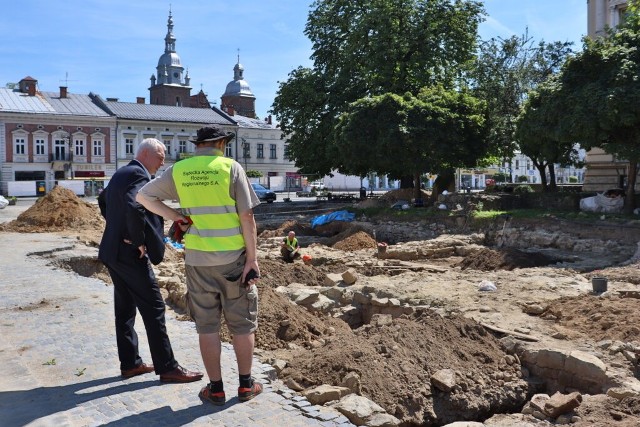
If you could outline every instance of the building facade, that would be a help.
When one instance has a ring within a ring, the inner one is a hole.
[[[614,28],[620,24],[624,19],[624,16],[627,10],[628,4],[628,0],[588,0],[588,36],[593,37],[602,36],[605,32],[605,27]]]
[[[59,92],[42,92],[38,90],[37,80],[31,77],[25,77],[18,84],[5,88],[0,88],[0,193],[11,196],[28,196],[45,194],[57,184],[74,189],[79,194],[95,194],[103,184],[105,178],[112,175],[115,170],[115,138],[116,118],[93,103],[90,95],[69,94],[66,87],[61,87]]]

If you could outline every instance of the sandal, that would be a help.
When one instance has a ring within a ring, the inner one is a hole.
[[[201,400],[206,401],[214,405],[218,406],[222,406],[226,403],[226,399],[224,391],[220,392],[212,392],[209,386],[205,386],[199,393],[199,397]]]
[[[238,387],[238,397],[239,401],[244,402],[252,399],[263,391],[263,387],[261,383],[255,382],[253,378],[251,379],[252,385],[250,388],[242,387]]]

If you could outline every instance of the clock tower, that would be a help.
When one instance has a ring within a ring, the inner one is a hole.
[[[150,103],[155,105],[186,106],[190,106],[190,79],[187,71],[183,78],[184,68],[181,64],[180,58],[176,52],[175,45],[176,39],[173,33],[173,21],[170,9],[167,25],[168,29],[165,39],[165,50],[163,55],[159,59],[156,69],[156,74],[151,76],[150,97]]]

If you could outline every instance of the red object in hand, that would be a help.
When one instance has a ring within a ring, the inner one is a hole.
[[[181,242],[185,233],[186,232],[182,230],[181,225],[189,225],[193,224],[192,220],[188,217],[186,217],[187,221],[186,222],[181,220],[175,221],[172,226],[171,229],[173,230],[172,239],[175,242]]]

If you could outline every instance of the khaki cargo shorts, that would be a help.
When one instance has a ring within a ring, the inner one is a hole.
[[[219,332],[221,323],[221,315],[224,314],[227,325],[232,335],[244,335],[252,333],[257,329],[258,295],[257,288],[253,284],[248,290],[240,281],[240,277],[244,268],[245,258],[243,254],[235,263],[222,266],[196,266],[186,265],[187,303],[189,314],[195,321],[196,329],[199,334],[215,333]]]

